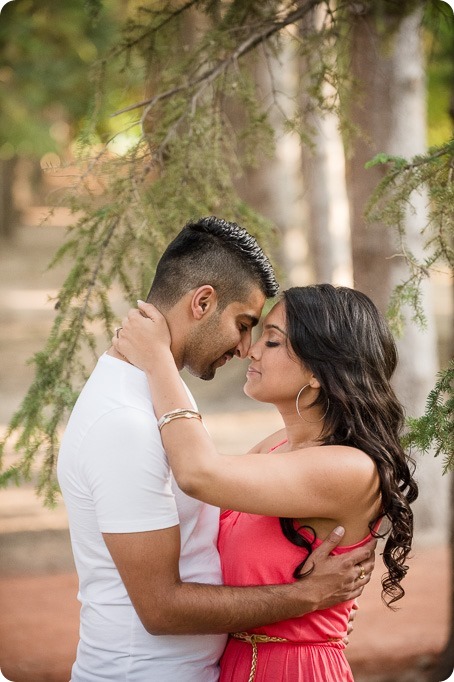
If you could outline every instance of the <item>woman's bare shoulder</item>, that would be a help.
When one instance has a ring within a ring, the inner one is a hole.
[[[299,451],[307,464],[321,473],[326,479],[335,482],[339,487],[347,486],[363,492],[379,485],[379,476],[376,464],[369,454],[359,448],[341,445],[322,445],[317,448],[317,457],[312,456],[315,450],[310,448]]]
[[[376,466],[373,460],[369,454],[363,450],[353,446],[328,444],[317,446],[318,461],[326,462],[338,469],[353,467],[364,473],[370,473],[376,470]],[[306,457],[313,457],[314,448],[309,448],[298,451]]]

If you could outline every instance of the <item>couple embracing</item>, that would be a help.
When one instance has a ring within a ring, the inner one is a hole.
[[[286,290],[262,322],[261,336],[252,344],[252,329],[258,324],[265,301],[278,293],[273,267],[253,237],[237,225],[212,217],[188,223],[163,253],[146,303],[129,313],[115,333],[112,347],[102,356],[77,401],[64,434],[58,464],[58,477],[68,513],[72,545],[80,586],[81,615],[80,638],[71,682],[216,682],[276,682],[347,682],[353,679],[344,652],[351,612],[373,569],[376,538],[385,534],[383,592],[389,603],[400,598],[412,536],[412,515],[409,505],[418,496],[411,463],[398,442],[404,414],[389,383],[397,362],[396,348],[386,322],[368,297],[352,289],[324,284]],[[184,367],[201,379],[212,380],[217,369],[235,356],[249,359],[244,392],[253,399],[275,405],[285,425],[240,457],[218,454],[192,396],[178,373]]]

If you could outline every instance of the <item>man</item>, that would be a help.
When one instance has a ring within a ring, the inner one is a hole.
[[[373,546],[338,557],[327,557],[341,536],[333,534],[323,547],[312,554],[315,568],[311,575],[292,585],[239,588],[222,586],[216,543],[219,510],[183,495],[174,482],[161,443],[145,375],[112,349],[100,359],[76,404],[63,439],[58,466],[58,476],[68,512],[73,551],[80,581],[81,620],[80,641],[72,675],[72,682],[147,682],[158,681],[213,682],[218,678],[217,663],[229,632],[242,631],[337,603],[359,595],[373,567]],[[272,267],[255,240],[240,226],[211,217],[187,225],[162,255],[148,299],[165,314],[172,336],[171,349],[179,368],[185,367],[203,379],[213,379],[216,369],[235,356],[245,357],[250,345],[252,328],[257,324],[266,298],[276,295],[278,287]]]

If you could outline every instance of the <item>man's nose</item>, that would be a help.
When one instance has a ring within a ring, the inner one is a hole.
[[[251,343],[251,331],[245,333],[240,340],[240,341],[236,347],[235,352],[235,356],[241,359],[247,358]]]

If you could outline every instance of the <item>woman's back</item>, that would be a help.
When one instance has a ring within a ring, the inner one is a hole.
[[[257,668],[253,682],[269,682],[276,680],[315,682],[346,682],[352,680],[351,672],[343,652],[349,614],[352,607],[352,602],[346,602],[329,609],[311,613],[301,617],[250,630],[248,635],[260,635],[287,640],[282,642],[260,642],[258,646]],[[221,515],[218,544],[225,584],[238,586],[286,583],[295,580],[292,575],[294,569],[303,559],[306,552],[288,541],[282,533],[278,518],[228,511]],[[251,671],[252,655],[252,644],[241,639],[231,638],[221,661],[221,682],[247,682]],[[335,553],[347,552],[354,547],[336,548]],[[369,536],[355,546],[367,543]],[[309,540],[311,535],[301,530]],[[321,541],[316,540],[314,546]]]

